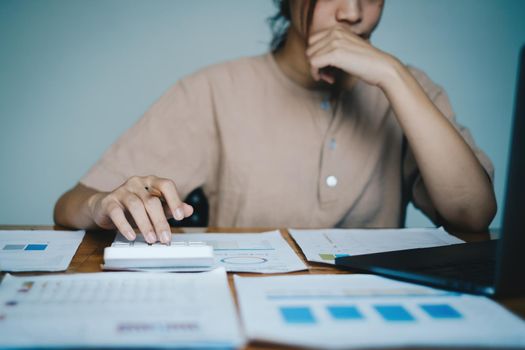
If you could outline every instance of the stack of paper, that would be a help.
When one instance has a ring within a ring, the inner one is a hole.
[[[66,270],[83,238],[85,233],[84,231],[44,231],[40,230],[36,231],[6,230],[8,231],[0,231],[0,271],[61,271]]]
[[[449,234],[444,229],[420,228],[414,229],[335,229],[313,230],[300,230],[290,229],[289,232],[300,247],[308,261],[334,264],[336,257],[384,252],[397,250],[432,247],[454,244],[463,243],[463,241]]]
[[[431,346],[446,347],[450,346],[473,347],[525,347],[525,323],[494,302],[484,297],[468,295],[444,291],[369,275],[304,275],[300,276],[280,276],[259,278],[235,277],[235,284],[242,318],[247,337],[251,340],[262,340],[285,344],[318,348],[361,348]]]
[[[119,347],[148,348],[155,347],[186,348],[230,348],[242,346],[243,342],[224,269],[196,274],[165,274],[124,272],[25,277],[6,276],[0,287],[0,348],[22,347]]]

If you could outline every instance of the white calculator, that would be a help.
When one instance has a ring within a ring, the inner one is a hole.
[[[137,235],[136,241],[127,241],[121,234],[117,234],[115,240],[110,247],[105,248],[104,253],[104,269],[111,269],[150,268],[211,268],[214,264],[214,258],[213,247],[203,242],[181,241],[180,242],[174,241],[169,246],[161,243],[149,244],[145,242],[142,235]]]

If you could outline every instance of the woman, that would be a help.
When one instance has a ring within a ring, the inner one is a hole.
[[[202,186],[210,203],[210,223],[215,226],[332,227],[402,227],[407,203],[411,200],[437,224],[462,231],[479,231],[486,228],[495,214],[496,204],[491,181],[492,167],[489,160],[475,146],[467,131],[457,125],[446,94],[421,71],[404,65],[396,58],[371,45],[370,38],[380,19],[384,4],[382,0],[322,0],[318,1],[284,0],[279,3],[281,17],[290,21],[282,37],[274,37],[274,51],[263,56],[246,58],[209,67],[183,79],[165,93],[136,124],[119,139],[73,189],[63,195],[55,206],[55,222],[60,225],[79,228],[119,229],[129,240],[135,239],[134,223],[148,242],[171,242],[167,216],[180,220],[191,215],[194,209],[181,201],[192,189]]]

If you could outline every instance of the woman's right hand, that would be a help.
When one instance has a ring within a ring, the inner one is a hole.
[[[172,217],[176,220],[181,220],[193,214],[193,207],[183,202],[178,195],[175,184],[172,180],[151,176],[135,176],[130,178],[123,184],[112,192],[97,193],[89,198],[88,205],[92,218],[97,225],[104,229],[117,229],[129,240],[134,240],[137,236],[132,226],[133,222],[143,235],[146,241],[151,244],[157,241],[167,244],[171,243],[171,231],[167,219]]]

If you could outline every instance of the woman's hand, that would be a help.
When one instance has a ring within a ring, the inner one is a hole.
[[[323,80],[330,84],[335,83],[335,77],[330,68],[337,68],[370,84],[382,87],[385,83],[397,60],[392,56],[372,46],[367,38],[367,34],[360,35],[353,33],[349,27],[344,25],[337,25],[328,29],[313,34],[309,39],[306,52],[311,68],[311,74],[316,81]]]
[[[175,184],[172,180],[152,176],[140,177],[136,176],[130,178],[122,185],[114,191],[107,193],[96,193],[88,199],[88,207],[94,222],[100,227],[106,229],[117,229],[129,240],[134,240],[136,235],[130,222],[134,222],[148,243],[159,241],[168,245],[171,241],[171,232],[167,218],[172,217],[177,220],[181,220],[193,214],[193,208],[180,200]]]
[[[414,155],[426,189],[445,226],[466,232],[475,232],[485,230],[496,213],[496,203],[492,184],[472,150],[452,124],[427,95],[416,79],[412,75],[396,58],[372,46],[367,39],[367,34],[358,35],[352,32],[349,26],[339,24],[331,28],[313,34],[309,39],[309,45],[306,52],[314,79],[323,80],[331,84],[335,82],[334,70],[339,70],[382,89],[392,108]]]

